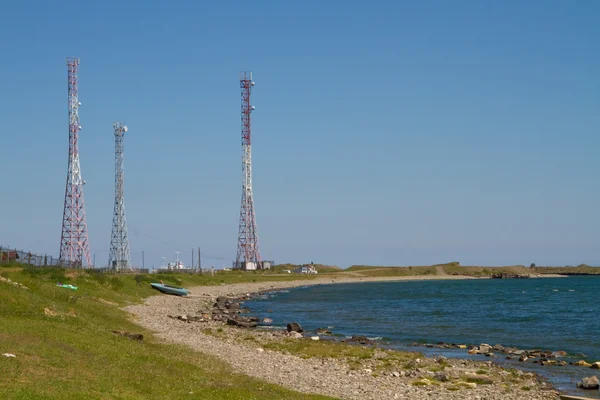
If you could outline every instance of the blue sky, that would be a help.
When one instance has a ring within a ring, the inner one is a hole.
[[[176,250],[189,265],[193,246],[203,247],[203,265],[228,266],[235,257],[241,189],[240,101],[238,75],[242,69],[254,71],[253,158],[255,203],[262,258],[298,263],[312,261],[329,264],[418,265],[452,261],[475,265],[600,263],[600,221],[597,153],[600,143],[600,53],[598,48],[600,3],[593,1],[463,1],[195,2],[190,1],[10,2],[0,6],[0,130],[1,206],[0,244],[58,255],[68,151],[66,56],[80,56],[81,158],[91,250],[99,265],[107,262],[114,196],[114,120],[124,120],[130,129],[125,139],[125,195],[132,259],[139,266],[144,250],[146,267],[174,259]]]

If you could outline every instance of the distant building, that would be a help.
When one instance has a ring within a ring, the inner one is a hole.
[[[243,261],[237,262],[233,261],[233,269],[236,270],[253,270],[270,269],[273,264],[274,266],[274,261],[261,261],[260,263],[252,262],[247,262]]]
[[[318,272],[314,266],[312,265],[304,265],[297,267],[294,271],[295,273],[310,274],[317,274]]]
[[[17,251],[4,251],[0,252],[0,260],[3,261],[14,261],[20,259],[20,257]]]

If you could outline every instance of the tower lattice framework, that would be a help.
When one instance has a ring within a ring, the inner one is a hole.
[[[65,265],[75,267],[83,267],[84,259],[88,267],[92,266],[91,260],[84,203],[83,187],[86,182],[82,179],[78,146],[79,133],[81,129],[78,110],[81,105],[78,98],[78,76],[79,58],[68,57],[67,61],[68,73],[68,106],[69,128],[69,147],[68,170],[64,206],[60,252],[60,259]]]
[[[262,263],[259,248],[259,243],[256,224],[252,185],[251,129],[251,114],[254,109],[250,101],[251,92],[254,85],[252,78],[252,73],[242,72],[240,76],[241,100],[241,120],[242,142],[242,193],[237,252],[235,268],[244,269],[258,269],[262,268]]]
[[[124,198],[124,136],[127,131],[127,127],[118,121],[113,124],[115,139],[115,198],[109,257],[109,267],[118,270],[131,269],[130,256],[130,250],[128,240],[127,224],[126,220]]]

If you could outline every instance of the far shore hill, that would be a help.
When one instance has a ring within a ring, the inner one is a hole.
[[[505,266],[461,266],[458,261],[427,266],[382,266],[354,265],[344,269],[335,266],[319,264],[312,265],[320,275],[325,274],[348,278],[353,277],[357,278],[368,277],[373,278],[377,277],[430,276],[461,276],[477,278],[493,278],[539,277],[579,275],[600,275],[600,268],[583,264],[576,266],[537,266],[533,264],[528,267],[523,265]],[[294,270],[297,266],[293,264],[278,264],[271,269],[270,273],[283,273]]]

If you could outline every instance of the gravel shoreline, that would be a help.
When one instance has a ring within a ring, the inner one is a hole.
[[[405,277],[352,278],[348,277],[319,277],[313,280],[304,280],[281,282],[260,282],[229,285],[194,287],[187,298],[164,295],[151,296],[143,304],[129,306],[124,309],[132,315],[136,323],[155,332],[157,337],[171,343],[184,344],[195,350],[215,356],[231,365],[235,371],[301,392],[326,395],[343,399],[437,399],[461,400],[466,399],[482,400],[519,399],[543,400],[558,399],[557,393],[550,385],[540,381],[534,374],[522,372],[511,374],[489,362],[466,360],[443,360],[442,371],[451,377],[472,373],[475,378],[475,371],[485,369],[492,383],[488,384],[445,382],[428,369],[440,370],[439,360],[429,359],[418,360],[414,370],[389,372],[374,374],[368,360],[365,368],[353,368],[343,360],[336,358],[301,358],[297,356],[263,348],[262,344],[284,340],[286,336],[281,332],[232,327],[216,321],[187,323],[172,317],[178,315],[194,315],[210,310],[218,296],[236,298],[252,293],[302,286],[338,283],[448,279],[478,279],[460,276],[411,276]],[[380,351],[377,357],[387,357],[386,351]],[[420,380],[424,385],[415,383]]]

